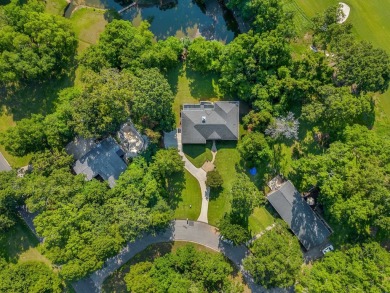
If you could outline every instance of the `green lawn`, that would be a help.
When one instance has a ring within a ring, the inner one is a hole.
[[[48,0],[44,2],[46,3],[45,11],[48,13],[56,15],[63,16],[65,9],[68,4],[66,0]]]
[[[348,20],[354,25],[354,30],[357,34],[359,38],[372,42],[375,46],[380,47],[386,50],[390,53],[390,1],[382,0],[372,0],[368,1],[354,0],[345,0],[344,2],[352,8]],[[301,11],[309,18],[313,17],[316,13],[320,13],[330,6],[340,2],[337,0],[319,0],[315,1],[299,0],[290,0],[295,2],[299,8],[298,12]]]
[[[185,182],[184,187],[181,191],[181,194],[179,198],[177,198],[176,203],[177,207],[176,207],[174,215],[175,219],[184,219],[197,220],[200,214],[202,201],[201,192],[200,188],[199,183],[186,169],[185,171],[184,178]],[[178,177],[177,180],[181,180]]]
[[[274,217],[269,213],[265,207],[257,207],[259,208],[255,208],[254,212],[252,214],[249,218],[249,229],[251,233],[252,236],[254,236],[262,231],[267,227],[273,224],[274,222]]]
[[[190,145],[183,145],[183,151],[188,159],[195,167],[199,168],[203,166],[203,165],[207,160],[210,161],[212,160],[212,155],[211,151],[212,143],[208,141],[206,145],[198,145],[194,144]]]
[[[175,114],[176,121],[176,125],[180,126],[180,114],[181,106],[186,103],[199,103],[199,101],[210,101],[218,100],[221,96],[217,84],[216,86],[217,76],[213,74],[204,74],[198,73],[186,68],[186,65],[181,64],[168,72],[166,76],[173,92],[175,96],[173,107],[173,110]]]
[[[213,193],[209,203],[208,216],[209,224],[217,226],[218,222],[224,215],[226,213],[230,212],[231,206],[230,202],[231,200],[231,194],[230,192],[234,181],[237,175],[236,165],[238,165],[240,160],[240,156],[236,147],[236,143],[228,142],[217,142],[216,145],[218,150],[215,162],[216,169],[218,170],[221,175],[223,179],[223,189],[219,194],[216,199],[213,199]]]
[[[99,38],[100,34],[103,32],[105,27],[108,22],[105,15],[106,15],[104,10],[92,8],[80,8],[74,12],[70,18],[71,23],[72,22],[76,35],[79,40],[79,44],[78,51],[80,53],[92,44],[95,44]]]

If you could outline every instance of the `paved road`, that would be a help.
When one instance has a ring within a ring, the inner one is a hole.
[[[206,186],[206,175],[207,173],[202,168],[198,168],[193,165],[187,158],[183,152],[182,149],[181,137],[181,133],[177,133],[177,142],[179,154],[182,158],[185,163],[185,169],[191,173],[198,181],[200,186],[202,197],[202,202],[200,216],[199,214],[198,221],[200,221],[206,223],[208,223],[208,212],[209,194],[209,190]]]
[[[156,235],[147,235],[133,242],[128,243],[118,255],[106,261],[103,268],[95,272],[88,277],[72,284],[77,293],[87,293],[100,292],[104,280],[113,272],[119,268],[138,253],[146,248],[150,245],[156,243],[172,241],[184,241],[197,243],[205,246],[222,253],[232,261],[243,272],[248,285],[253,292],[291,292],[291,289],[281,289],[277,288],[268,290],[254,283],[251,277],[243,271],[242,261],[249,252],[245,246],[231,246],[220,241],[218,232],[216,228],[207,224],[202,222],[190,221],[181,220],[177,220],[172,222],[169,228],[165,231]]]
[[[0,151],[0,171],[10,171],[11,169],[10,165],[9,164],[5,158]]]

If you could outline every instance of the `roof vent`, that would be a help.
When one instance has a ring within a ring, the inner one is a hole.
[[[202,123],[206,123],[206,116],[202,116]]]

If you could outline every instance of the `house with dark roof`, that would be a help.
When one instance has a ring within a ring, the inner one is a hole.
[[[222,101],[214,103],[208,102],[201,102],[198,104],[184,104],[181,113],[181,122],[182,144],[204,144],[210,140],[238,140],[239,136],[239,102],[235,101]]]
[[[286,181],[280,184],[273,184],[271,188],[274,189],[267,195],[267,199],[298,238],[307,251],[324,243],[330,235],[331,233],[325,224],[322,219],[320,219],[290,181]]]
[[[77,174],[83,174],[86,176],[86,180],[91,180],[94,178],[107,181],[111,188],[115,187],[115,182],[123,172],[128,168],[123,158],[125,153],[112,137],[108,137],[97,144],[92,146],[87,152],[77,159],[73,167],[74,172]]]

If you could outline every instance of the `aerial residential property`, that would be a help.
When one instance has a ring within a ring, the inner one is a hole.
[[[0,4],[0,293],[112,293],[185,293],[189,292],[270,293],[390,293],[390,0],[254,0],[82,0],[2,0]]]
[[[185,144],[204,144],[208,141],[237,141],[239,137],[239,101],[221,101],[219,102],[201,102],[198,104],[184,104],[181,113],[181,121],[182,143]]]

